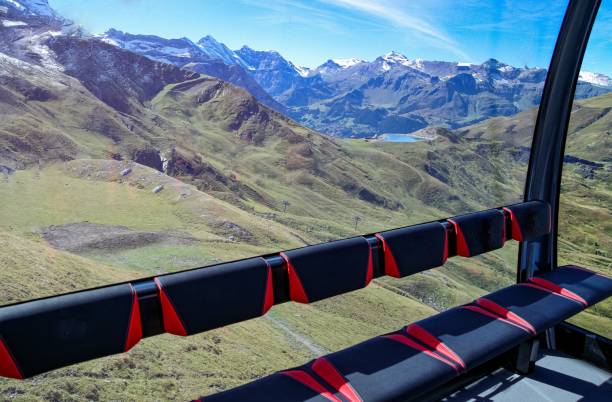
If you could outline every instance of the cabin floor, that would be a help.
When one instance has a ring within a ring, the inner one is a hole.
[[[584,402],[607,401],[612,401],[612,373],[586,362],[555,351],[544,350],[537,361],[535,370],[530,374],[526,376],[514,373],[505,369],[499,369],[446,397],[443,401],[454,402],[462,401],[495,402],[530,402],[534,401],[569,402],[580,401]]]

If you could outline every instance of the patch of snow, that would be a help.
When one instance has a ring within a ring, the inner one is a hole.
[[[391,64],[397,64],[409,67],[413,67],[414,63],[414,62],[410,60],[405,56],[397,52],[393,51],[382,56],[382,59]]]
[[[27,26],[27,23],[23,22],[24,21],[6,20],[0,20],[1,25],[5,27],[12,27],[23,26]]]
[[[119,42],[118,42],[115,40],[105,36],[101,38],[101,41],[111,45],[114,46],[122,48],[120,47],[122,47]]]
[[[295,66],[295,68],[299,75],[303,77],[307,77],[310,75],[311,71],[309,68],[300,66]]]
[[[579,75],[579,80],[595,85],[599,86],[608,87],[612,87],[612,78],[606,75],[600,73],[596,73],[587,71],[581,71]]]
[[[6,2],[10,4],[14,7],[20,10],[25,10],[25,7],[18,2],[14,0],[5,0]]]
[[[472,64],[468,62],[458,62],[457,65],[459,67],[470,67]]]
[[[350,58],[346,59],[333,59],[331,60],[342,68],[348,68],[353,66],[364,62],[365,61],[360,59],[354,58]]]
[[[386,61],[382,63],[382,69],[385,71],[389,71],[391,68],[389,64]]]

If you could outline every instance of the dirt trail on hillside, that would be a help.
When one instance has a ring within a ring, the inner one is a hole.
[[[306,336],[294,330],[288,325],[279,319],[275,318],[270,314],[266,314],[265,318],[273,323],[277,327],[283,331],[292,342],[299,345],[304,347],[310,351],[313,355],[313,357],[317,357],[322,356],[329,353],[329,351],[316,343]]]

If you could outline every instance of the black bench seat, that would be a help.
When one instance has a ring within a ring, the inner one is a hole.
[[[585,308],[612,295],[612,279],[600,274],[574,266],[567,266],[533,278],[528,282],[510,286],[480,298],[467,305],[459,306],[409,325],[398,331],[377,337],[340,351],[316,359],[300,367],[276,373],[237,388],[202,398],[202,402],[287,401],[383,402],[418,397],[451,380],[460,374],[504,353],[581,311]]]

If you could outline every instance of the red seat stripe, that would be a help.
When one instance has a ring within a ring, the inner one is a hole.
[[[322,385],[306,372],[299,370],[291,370],[282,372],[281,374],[285,375],[299,382],[304,385],[313,390],[322,396],[334,402],[343,402],[332,394]]]
[[[486,298],[483,297],[476,300],[476,303],[482,307],[502,317],[509,321],[514,323],[530,332],[535,335],[537,332],[531,323],[521,317],[517,314],[494,302]]]
[[[288,257],[285,253],[281,252],[280,255],[285,261],[289,277],[290,291],[290,296],[291,300],[298,302],[307,304],[309,301],[300,279],[295,269],[290,261]]]
[[[512,210],[506,207],[503,207],[503,210],[509,213],[511,221],[512,231],[512,238],[517,241],[523,241],[523,236],[521,228],[517,218]]]
[[[17,379],[23,379],[23,376],[16,363],[10,351],[1,338],[0,339],[0,376]]]
[[[499,316],[489,311],[477,306],[471,305],[464,305],[459,307],[465,309],[473,311],[487,316],[503,322],[509,325],[515,326],[516,327],[526,332],[530,332],[530,331],[523,327],[513,322]]]
[[[382,235],[378,233],[374,234],[382,243],[383,252],[385,265],[385,274],[392,277],[399,278],[401,277],[396,261],[388,244]]]
[[[142,339],[142,328],[140,311],[138,297],[134,287],[130,284],[132,293],[132,307],[129,322],[128,332],[127,334],[125,347],[124,351],[128,351]]]
[[[444,264],[448,259],[449,252],[448,239],[448,229],[447,231],[445,226],[444,231],[444,244],[443,257],[442,264]]]
[[[266,314],[274,304],[274,297],[273,284],[272,271],[271,267],[265,259],[264,260],[267,266],[267,274],[266,287],[263,307],[262,310],[262,315]]]
[[[368,265],[366,275],[365,286],[367,286],[371,281],[373,277],[373,257],[372,248],[370,244],[368,243],[369,250]]]
[[[459,225],[452,219],[447,219],[453,226],[455,230],[456,236],[456,251],[457,255],[466,257],[470,257],[471,255],[470,251],[468,246],[464,235]]]
[[[186,336],[188,335],[184,325],[180,317],[176,311],[170,299],[164,290],[162,285],[156,277],[155,281],[158,288],[162,310],[163,322],[165,331],[169,333],[182,336]]]
[[[311,368],[315,373],[326,381],[330,385],[339,392],[351,402],[362,402],[362,399],[347,380],[344,377],[329,361],[324,358],[318,358],[313,363]]]
[[[403,344],[424,353],[429,356],[446,364],[452,367],[455,371],[459,372],[460,370],[458,366],[453,362],[438,354],[426,348],[420,344],[414,341],[408,337],[400,334],[390,334],[388,335],[383,335],[383,337]]]
[[[528,282],[526,283],[520,283],[517,285],[530,287],[536,289],[540,291],[546,292],[557,296],[562,297],[573,302],[578,303],[582,305],[582,303],[581,303],[576,300],[563,295],[555,292],[549,289],[543,287],[534,283]]]
[[[529,279],[529,281],[541,287],[576,301],[582,304],[587,307],[589,303],[580,296],[575,293],[552,282],[538,277],[534,277]]]
[[[464,369],[466,368],[466,366],[462,359],[450,348],[437,338],[433,335],[418,325],[416,324],[412,324],[405,328],[406,332],[413,337],[424,344],[432,348],[437,352],[445,356],[456,363]]]

